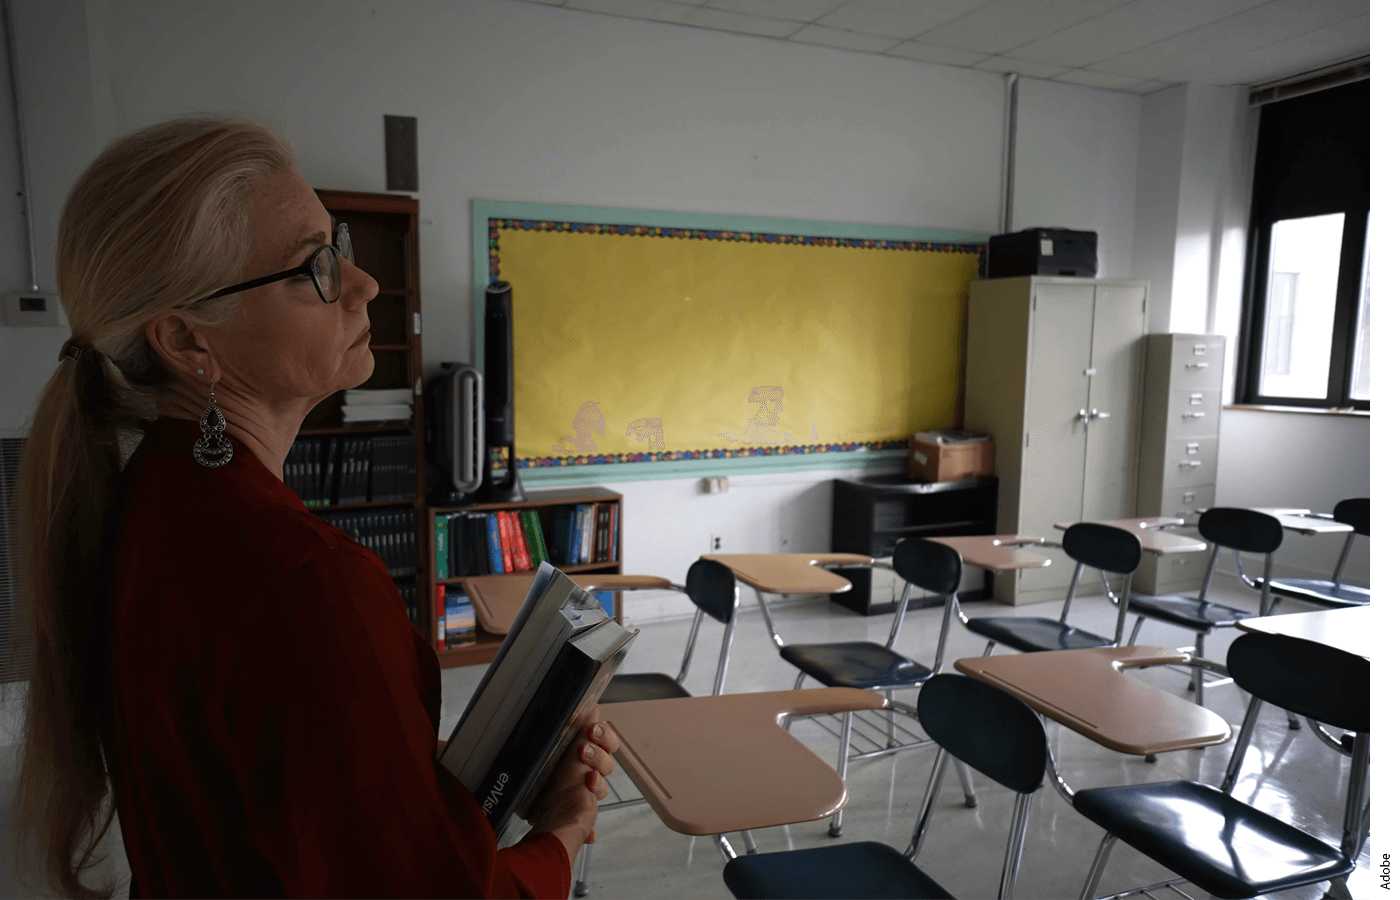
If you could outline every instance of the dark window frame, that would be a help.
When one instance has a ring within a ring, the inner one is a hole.
[[[1243,404],[1369,410],[1371,401],[1351,398],[1351,392],[1369,212],[1369,79],[1269,105],[1261,110],[1248,245],[1236,401]],[[1281,220],[1336,213],[1345,213],[1328,373],[1327,397],[1317,398],[1274,396],[1260,393],[1266,334],[1266,302],[1270,279],[1270,243],[1273,224]]]

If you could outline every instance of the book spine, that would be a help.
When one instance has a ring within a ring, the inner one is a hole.
[[[542,562],[547,561],[548,557],[544,547],[544,542],[538,512],[533,509],[524,511],[523,520],[527,541],[529,545],[532,567],[536,567]]]
[[[493,574],[500,574],[505,572],[502,548],[498,522],[496,516],[488,513],[485,518],[488,544],[490,555],[491,569]]]
[[[580,553],[580,544],[582,528],[583,504],[578,504],[574,508],[569,535],[569,552],[568,561],[571,566],[579,563]]]
[[[452,577],[449,568],[448,543],[449,526],[447,516],[439,513],[435,518],[434,534],[435,538],[435,577],[442,579]]]
[[[493,828],[498,834],[542,772],[546,757],[571,720],[574,709],[587,691],[600,664],[572,645],[566,644],[553,661],[531,699],[499,751],[474,795]]]
[[[619,560],[618,542],[620,533],[620,508],[618,504],[614,502],[613,507],[613,513],[610,519],[611,538],[610,545],[610,560],[615,562]]]
[[[499,536],[503,573],[510,573],[515,571],[513,545],[513,537],[510,530],[508,516],[505,511],[496,511],[493,516]]]
[[[438,650],[446,650],[446,616],[445,603],[446,585],[439,583],[436,587],[436,617],[437,621],[436,646]]]
[[[520,514],[516,511],[511,511],[508,516],[510,523],[514,545],[516,567],[516,571],[528,571],[532,569],[533,565],[520,519]]]

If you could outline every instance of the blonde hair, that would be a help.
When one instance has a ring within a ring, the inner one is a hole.
[[[241,280],[252,241],[248,220],[249,185],[281,171],[296,169],[287,142],[259,124],[218,118],[187,118],[147,127],[108,146],[78,179],[62,211],[57,254],[57,286],[76,341],[96,348],[58,364],[37,402],[19,474],[18,505],[21,626],[33,640],[33,666],[25,701],[21,758],[12,809],[16,829],[14,849],[22,877],[30,870],[61,897],[111,897],[116,889],[110,878],[94,889],[80,879],[106,859],[98,852],[116,815],[103,750],[111,726],[109,586],[100,580],[125,452],[175,392],[176,375],[146,340],[145,322],[163,312],[177,308],[193,324],[217,328],[237,314],[239,294],[191,306],[219,288]]]

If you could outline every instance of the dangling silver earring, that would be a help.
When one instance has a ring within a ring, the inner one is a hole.
[[[194,458],[203,466],[212,468],[221,467],[229,462],[233,455],[233,446],[223,433],[226,427],[226,420],[221,410],[217,407],[214,398],[212,381],[210,387],[210,403],[200,420],[200,427],[203,435],[194,447]]]

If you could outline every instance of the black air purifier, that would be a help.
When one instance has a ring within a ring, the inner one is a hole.
[[[495,281],[486,288],[483,334],[484,344],[483,374],[485,451],[482,486],[476,494],[481,502],[520,502],[526,499],[518,472],[514,446],[512,323],[512,288],[508,282]],[[505,472],[498,474],[491,470],[491,460],[497,448],[505,451],[507,467]]]
[[[437,507],[471,505],[475,492],[482,486],[485,452],[482,379],[477,369],[465,363],[444,362],[438,375],[428,381],[425,391],[427,430],[427,476],[429,501]]]

